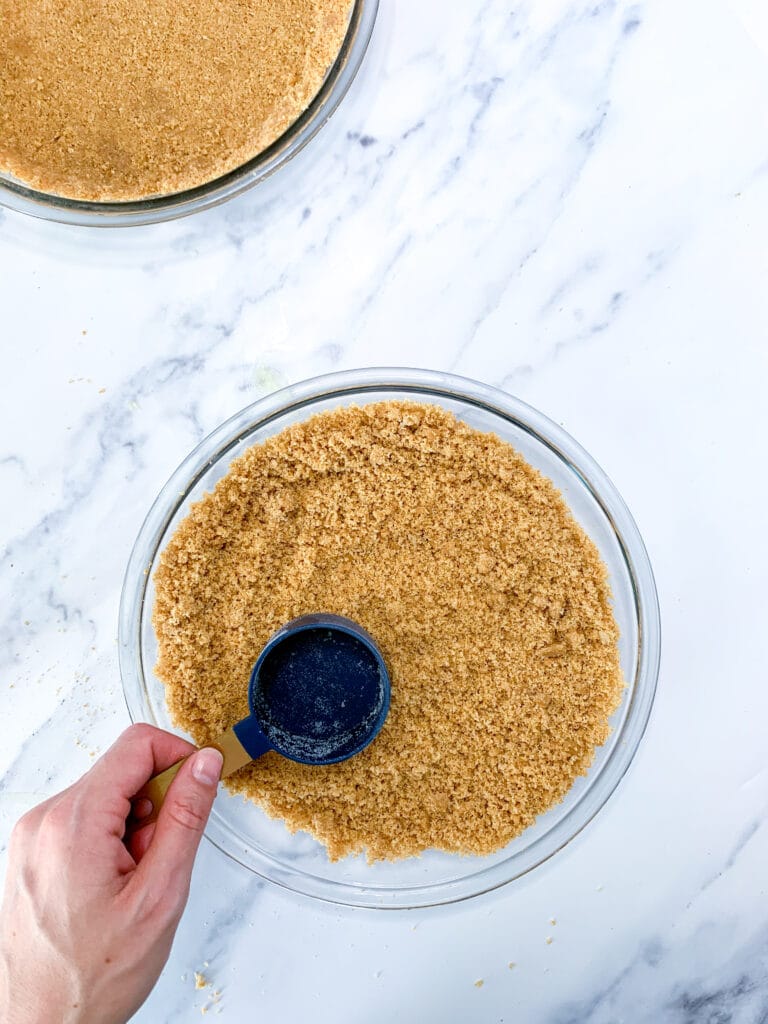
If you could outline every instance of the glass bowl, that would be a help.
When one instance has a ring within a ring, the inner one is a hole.
[[[142,200],[105,202],[76,200],[32,189],[11,175],[0,171],[0,206],[41,218],[71,225],[111,227],[144,225],[175,219],[212,207],[249,189],[265,179],[299,152],[330,118],[347,92],[361,64],[370,40],[378,8],[378,0],[356,0],[343,44],[318,93],[307,108],[282,136],[255,157],[224,175],[202,185],[176,193],[156,196]]]
[[[576,518],[596,544],[608,568],[620,638],[620,660],[627,684],[607,742],[597,749],[589,774],[578,779],[564,798],[503,849],[489,856],[465,856],[428,851],[418,858],[368,865],[362,855],[330,863],[322,845],[305,833],[290,834],[282,822],[269,819],[256,805],[220,791],[205,834],[218,848],[258,875],[302,894],[342,904],[382,908],[423,907],[462,900],[506,884],[548,859],[578,834],[604,805],[630,764],[646,726],[656,689],[660,650],[659,610],[652,571],[641,537],[621,497],[594,461],[568,434],[532,407],[494,388],[446,373],[421,370],[371,368],[327,375],[290,386],[247,407],[216,429],[184,460],[157,497],[141,529],[128,564],[120,607],[119,650],[123,687],[131,718],[174,730],[166,706],[163,684],[154,676],[157,648],[151,620],[154,597],[153,573],[160,553],[193,502],[199,500],[227,471],[231,461],[246,448],[315,413],[344,404],[362,404],[388,399],[407,399],[438,404],[479,430],[492,431],[509,442],[559,487]]]

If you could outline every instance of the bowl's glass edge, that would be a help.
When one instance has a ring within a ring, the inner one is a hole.
[[[341,905],[386,909],[408,909],[457,902],[488,892],[525,875],[568,844],[591,822],[626,774],[647,725],[655,695],[660,659],[660,616],[655,581],[645,545],[628,508],[600,466],[567,432],[533,407],[489,385],[447,373],[410,368],[376,367],[333,373],[292,384],[244,408],[216,428],[181,463],[157,496],[138,534],[126,569],[119,613],[119,663],[129,715],[134,720],[134,707],[141,707],[144,670],[141,660],[140,627],[149,567],[168,523],[201,473],[237,442],[239,435],[307,403],[363,390],[411,389],[460,398],[511,418],[558,453],[579,475],[612,524],[633,584],[638,623],[638,654],[635,684],[630,704],[615,749],[585,793],[552,830],[515,855],[517,869],[510,875],[508,860],[497,863],[467,879],[400,889],[383,889],[333,881],[304,873],[298,876],[273,862],[269,871],[255,873],[292,891]],[[229,849],[214,820],[206,832],[208,839],[228,856],[254,871]]]

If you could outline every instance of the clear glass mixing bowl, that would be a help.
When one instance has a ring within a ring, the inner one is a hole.
[[[247,407],[216,429],[184,460],[157,497],[141,529],[126,572],[120,611],[119,652],[124,691],[131,718],[173,730],[166,706],[163,686],[153,673],[157,650],[151,619],[154,597],[153,574],[159,555],[190,506],[215,485],[242,450],[319,411],[345,404],[405,399],[439,404],[479,430],[492,431],[513,445],[561,490],[575,516],[596,544],[609,570],[616,618],[621,631],[620,658],[627,685],[620,708],[614,713],[612,735],[597,751],[588,776],[579,778],[563,800],[502,850],[485,857],[453,855],[432,851],[406,861],[368,865],[361,855],[331,864],[322,845],[304,833],[290,834],[281,822],[269,819],[257,806],[220,790],[205,834],[218,848],[260,876],[298,892],[336,903],[377,908],[422,907],[461,900],[493,889],[516,878],[548,859],[582,830],[606,802],[628,768],[646,726],[655,693],[660,655],[659,609],[651,567],[641,537],[621,497],[594,461],[568,434],[530,406],[494,388],[446,373],[409,369],[362,369],[319,377],[283,389]]]
[[[264,151],[234,170],[200,186],[172,194],[156,196],[142,200],[119,202],[96,202],[75,200],[33,189],[14,177],[0,171],[0,206],[41,218],[71,225],[109,227],[142,225],[175,219],[216,205],[258,184],[297,154],[330,118],[347,92],[359,69],[368,46],[377,14],[378,0],[356,0],[345,39],[337,59],[329,70],[319,92],[304,112],[285,133]]]

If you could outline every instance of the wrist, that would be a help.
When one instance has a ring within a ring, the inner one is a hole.
[[[55,1021],[59,1024],[79,1024],[84,1018],[83,1002],[79,999],[62,992],[62,986],[46,984],[42,978],[30,978],[25,972],[13,968],[12,957],[0,950],[0,1024],[51,1024]]]

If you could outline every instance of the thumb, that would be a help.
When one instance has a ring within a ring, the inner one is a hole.
[[[181,897],[186,897],[197,850],[215,798],[223,762],[222,754],[214,748],[204,748],[191,755],[179,770],[170,787],[161,808],[149,848],[136,869],[153,888],[167,889]]]

